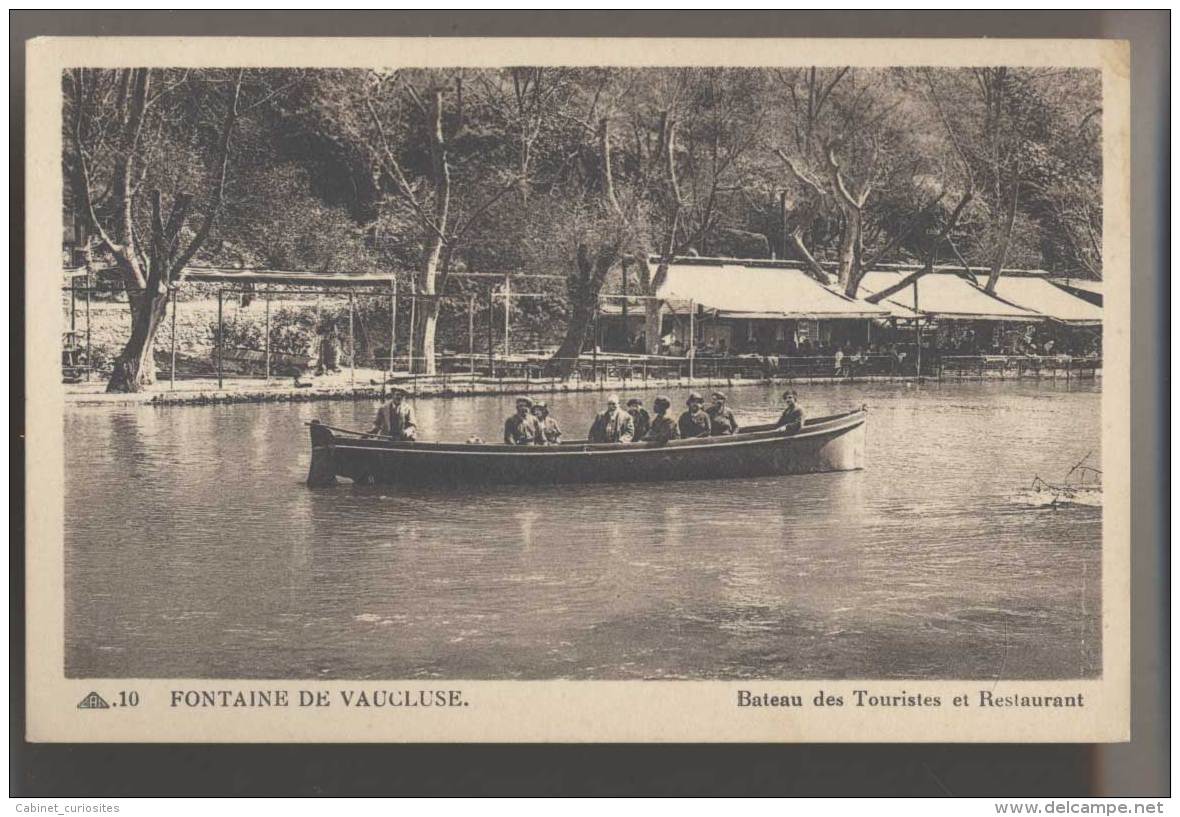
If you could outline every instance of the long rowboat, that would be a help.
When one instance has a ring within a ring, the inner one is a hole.
[[[312,459],[307,482],[314,486],[332,484],[341,476],[360,484],[413,484],[629,482],[747,477],[853,470],[863,468],[866,413],[863,409],[807,420],[802,429],[792,434],[772,425],[751,426],[732,436],[676,440],[666,443],[593,444],[585,441],[572,441],[553,446],[522,446],[433,442],[398,442],[311,422]]]

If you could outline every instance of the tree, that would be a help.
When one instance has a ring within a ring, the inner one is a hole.
[[[225,196],[232,139],[240,111],[244,72],[195,72],[134,68],[110,70],[75,69],[65,73],[66,171],[79,206],[99,239],[99,249],[111,258],[121,274],[128,293],[132,319],[131,336],[115,362],[108,392],[137,391],[154,382],[153,340],[166,308],[170,287],[210,237]],[[190,166],[169,164],[178,157],[163,154],[178,143],[207,160]],[[192,192],[199,186],[208,190],[203,197]]]
[[[620,197],[613,166],[611,121],[605,114],[598,121],[596,129],[596,176],[585,176],[578,182],[557,189],[559,200],[550,202],[557,217],[543,222],[552,226],[556,242],[548,242],[547,255],[556,247],[567,270],[567,293],[570,309],[564,338],[547,367],[547,373],[565,378],[573,371],[597,312],[599,296],[609,273],[636,244],[636,224],[643,220],[642,200],[632,195],[624,199]]]
[[[650,200],[649,212],[656,214],[644,250],[634,257],[645,308],[645,352],[656,355],[660,350],[661,302],[655,297],[666,279],[673,258],[701,245],[720,225],[726,195],[740,190],[749,170],[744,163],[756,142],[764,117],[760,104],[760,81],[758,72],[727,69],[679,69],[655,103],[657,110],[651,113],[640,112],[634,130],[639,135],[644,119],[654,124],[655,152],[642,150],[643,141],[636,139],[636,161],[648,163],[641,176],[650,181],[644,191]]]
[[[921,269],[903,277],[898,282],[867,297],[869,303],[876,303],[908,287],[920,277],[933,272],[944,244],[948,246],[963,265],[966,275],[973,277],[970,266],[964,259],[955,244],[953,235],[968,207],[975,198],[976,188],[971,162],[964,149],[960,136],[948,115],[937,76],[931,69],[923,68],[915,72],[916,85],[922,88],[936,116],[946,143],[951,149],[947,155],[950,165],[958,168],[961,177],[957,202],[950,208],[929,207],[921,212],[917,221],[922,222],[920,233],[927,239],[920,251],[923,262]],[[932,201],[936,205],[941,202],[947,186],[954,181],[954,172],[944,167],[942,182],[945,191]]]
[[[899,71],[882,69],[793,69],[779,74],[790,104],[786,110],[791,138],[774,150],[802,198],[794,224],[783,229],[815,278],[828,283],[827,272],[804,243],[803,236],[816,220],[834,215],[837,239],[836,258],[837,281],[845,296],[855,297],[864,272],[897,250],[913,231],[923,224],[945,196],[946,190],[932,190],[927,200],[917,203],[909,217],[899,222],[890,207],[874,207],[873,200],[896,202],[914,189],[914,181],[930,177],[933,161],[913,138],[912,121],[917,100],[906,88]],[[866,253],[866,237],[878,247]],[[789,210],[784,192],[783,212]]]
[[[388,192],[386,206],[400,211],[417,225],[421,251],[414,287],[421,303],[413,330],[416,355],[411,370],[428,374],[435,373],[435,343],[440,304],[458,249],[496,204],[511,194],[526,191],[533,145],[538,137],[546,105],[553,92],[546,69],[534,68],[497,72],[456,70],[373,72],[362,78],[350,125],[371,156],[378,188]],[[504,83],[513,87],[515,106],[504,106]]]

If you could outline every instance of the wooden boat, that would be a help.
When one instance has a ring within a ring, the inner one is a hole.
[[[851,470],[863,468],[865,408],[845,413],[806,420],[803,428],[792,434],[772,424],[744,428],[737,435],[667,441],[606,444],[572,441],[553,446],[522,446],[436,442],[397,442],[314,422],[310,423],[312,458],[307,483],[314,486],[332,484],[341,476],[360,484],[520,484],[623,482],[752,477]]]

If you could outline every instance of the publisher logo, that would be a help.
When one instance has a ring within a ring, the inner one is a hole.
[[[111,706],[97,692],[91,691],[78,703],[77,708],[82,709],[107,709]]]

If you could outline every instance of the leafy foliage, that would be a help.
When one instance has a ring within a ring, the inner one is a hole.
[[[618,285],[625,264],[639,292],[654,293],[662,273],[656,260],[678,254],[771,254],[799,259],[819,278],[834,275],[851,295],[863,270],[877,261],[946,262],[997,269],[1015,263],[1100,278],[1102,247],[1101,89],[1098,72],[1075,69],[665,68],[515,68],[376,71],[352,69],[196,69],[74,70],[63,75],[65,201],[71,220],[87,223],[93,264],[118,266],[129,283],[142,290],[156,268],[164,285],[183,263],[325,271],[394,271],[437,304],[428,320],[465,315],[471,295],[485,313],[490,279],[451,277],[452,272],[538,273],[565,276],[565,283],[529,281],[527,290],[551,292],[552,299],[521,300],[513,308],[540,328],[584,322],[599,294]],[[152,191],[158,191],[164,218],[184,203],[169,252],[156,252]],[[581,347],[585,326],[567,331],[568,351]]]

